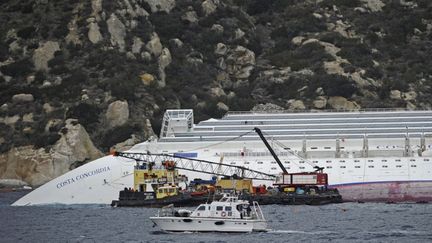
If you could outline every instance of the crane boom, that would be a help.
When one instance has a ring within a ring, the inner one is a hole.
[[[255,131],[259,136],[264,143],[267,148],[272,155],[273,157],[276,161],[283,172],[283,174],[288,174],[287,170],[285,168],[274,151],[265,138],[261,131],[258,127],[255,127],[254,129]]]
[[[112,155],[127,158],[146,163],[162,163],[167,161],[174,162],[174,168],[191,171],[199,172],[213,175],[224,176],[232,176],[236,175],[242,178],[248,179],[261,180],[274,181],[276,177],[275,175],[265,173],[240,166],[226,164],[219,162],[214,162],[203,160],[188,158],[166,154],[137,153],[127,152],[113,152]]]

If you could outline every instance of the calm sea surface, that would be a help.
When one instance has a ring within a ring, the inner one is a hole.
[[[10,207],[10,204],[24,194],[23,192],[0,193],[0,242],[201,242],[205,243],[220,242],[329,242],[432,242],[432,204],[401,204],[349,203],[320,206],[284,206],[274,205],[262,206],[264,213],[268,220],[270,231],[265,233],[248,233],[244,234],[230,233],[163,233],[147,218],[157,213],[157,209],[147,208],[113,208],[103,205],[65,206]]]

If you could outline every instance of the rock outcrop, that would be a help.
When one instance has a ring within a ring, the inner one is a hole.
[[[391,90],[390,93],[390,98],[396,100],[400,100],[402,98],[401,93],[399,90]]]
[[[34,100],[34,98],[32,94],[17,94],[12,97],[12,101],[15,103],[20,103],[33,102]]]
[[[161,43],[158,35],[156,34],[158,33],[152,33],[152,35],[151,40],[147,43],[145,47],[153,56],[158,57],[162,52],[163,47]]]
[[[137,54],[141,53],[141,48],[142,48],[144,44],[140,38],[139,37],[135,37],[134,36],[133,43],[131,50],[133,54]]]
[[[131,138],[128,139],[111,147],[110,151],[111,150],[116,151],[125,151],[130,149],[131,148],[140,141],[135,135],[132,135]]]
[[[89,40],[94,44],[96,44],[101,41],[103,40],[102,33],[101,35],[100,30],[98,24],[95,22],[91,22],[90,24],[89,22],[88,29],[89,27],[88,36]]]
[[[326,108],[327,102],[327,101],[326,97],[322,96],[318,96],[313,102],[314,108],[321,109],[322,109]]]
[[[331,108],[338,110],[346,110],[350,111],[357,110],[361,108],[356,102],[350,101],[343,97],[337,96],[333,97],[330,97],[328,100],[328,104],[329,104]]]
[[[21,180],[33,186],[37,186],[41,185],[55,177],[62,174],[56,174],[55,175],[51,156],[43,148],[35,150],[32,146],[26,146],[22,147],[17,147],[4,154],[0,154],[0,178]],[[64,170],[61,173],[68,171]]]
[[[226,70],[230,76],[234,79],[247,79],[251,73],[254,68],[255,62],[255,53],[248,49],[242,46],[238,46],[229,50],[227,53],[225,61],[227,65]]]
[[[19,121],[20,117],[19,115],[14,115],[12,116],[0,117],[0,123],[3,123],[10,126],[13,126]]]
[[[306,108],[303,102],[304,101],[298,100],[291,99],[293,100],[287,100],[289,110],[304,110]]]
[[[206,16],[211,14],[216,11],[217,8],[217,4],[219,4],[219,0],[206,0],[204,1],[203,1],[201,6],[203,11]]]
[[[54,56],[55,52],[60,50],[60,46],[59,46],[58,42],[52,41],[47,41],[47,42],[39,44],[39,48],[38,48],[34,51],[33,58],[34,65],[36,70],[39,70],[48,71],[48,61],[50,61]]]
[[[282,107],[271,103],[268,103],[264,104],[259,104],[253,107],[252,110],[252,111],[259,112],[267,112],[280,113],[284,112],[285,109]]]
[[[166,79],[165,68],[171,63],[172,59],[169,49],[165,48],[162,51],[162,52],[158,59],[159,71],[160,80],[158,83],[160,87],[165,87],[166,83]]]
[[[198,17],[197,13],[193,10],[193,7],[192,9],[186,12],[181,18],[182,20],[190,22],[190,23],[194,23],[198,22]]]
[[[21,180],[15,179],[0,179],[0,189],[5,188],[23,188],[24,186],[28,186],[28,183],[25,182]]]
[[[125,44],[126,30],[125,26],[115,14],[113,13],[107,21],[108,30],[111,36],[111,44],[114,46],[118,46],[119,50],[122,52],[126,51],[125,50]]]
[[[371,10],[373,12],[378,12],[382,11],[382,8],[386,5],[380,0],[361,0],[364,4],[364,6]]]
[[[70,119],[66,121],[66,125],[60,139],[56,143],[50,151],[46,151],[44,148],[36,149],[32,146],[27,146],[17,147],[12,149],[6,153],[0,155],[0,178],[20,180],[32,186],[39,186],[81,164],[100,157],[103,155],[93,144],[84,128],[74,120]]]
[[[126,101],[120,101],[118,100],[113,102],[109,105],[105,116],[109,127],[113,127],[120,126],[126,123],[129,117],[129,109],[128,102]]]
[[[103,8],[102,7],[102,0],[91,0],[92,12],[92,16],[98,17],[100,12],[102,12]]]
[[[84,163],[93,160],[104,155],[94,146],[87,132],[82,125],[79,124],[77,120],[73,119],[67,119],[66,122],[65,129],[62,129],[61,137],[56,143],[53,147],[51,152],[54,164],[60,164],[64,165],[64,169],[68,170],[71,166],[75,166],[75,163]],[[60,170],[62,169],[60,165]]]
[[[152,14],[153,13],[159,12],[163,12],[170,13],[170,12],[175,6],[175,0],[143,0],[150,6]]]

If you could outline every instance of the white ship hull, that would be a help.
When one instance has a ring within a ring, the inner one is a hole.
[[[281,170],[256,134],[250,132],[255,125],[261,128],[287,170],[292,173],[313,171],[313,166],[324,167],[324,171],[328,173],[330,186],[338,188],[344,200],[353,201],[432,201],[432,111],[350,112],[273,114],[258,114],[250,113],[229,115],[219,120],[211,119],[193,126],[193,116],[190,110],[168,111],[162,127],[161,138],[157,141],[149,141],[135,145],[129,152],[176,154],[192,158],[218,162],[223,158],[223,163],[241,166],[272,174],[279,174]],[[94,203],[109,204],[118,197],[118,192],[125,187],[133,187],[133,161],[109,156],[91,162],[51,181],[14,203],[14,205],[29,205],[59,203],[69,204],[76,203]],[[187,171],[179,171],[191,180],[195,178],[209,179],[211,175]],[[91,172],[105,167],[110,167],[98,173]],[[256,184],[272,184],[264,181],[255,181]],[[93,174],[81,180],[81,176],[87,173]]]
[[[124,187],[129,187],[133,186],[133,166],[134,162],[116,157],[107,156],[86,164],[63,175],[52,180],[21,198],[12,205],[17,206],[26,206],[50,204],[110,204],[112,200],[118,198],[119,191],[124,189]]]
[[[242,232],[263,231],[267,231],[267,224],[265,220],[255,220],[235,219],[213,218],[187,217],[150,217],[151,220],[160,227],[163,231],[180,232],[188,231],[193,232]]]

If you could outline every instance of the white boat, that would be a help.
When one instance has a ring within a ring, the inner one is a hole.
[[[257,202],[252,202],[251,204],[247,201],[239,200],[237,196],[229,196],[225,195],[220,201],[215,201],[209,204],[200,204],[194,211],[182,210],[175,210],[172,205],[162,208],[155,217],[150,217],[150,219],[164,231],[177,232],[189,231],[190,232],[242,232],[263,231],[267,231],[267,222],[265,219],[261,209]]]
[[[220,119],[210,119],[194,124],[193,110],[167,110],[163,118],[160,136],[134,146],[129,152],[168,154],[197,159],[218,162],[223,158],[224,163],[248,168],[271,174],[280,174],[280,169],[257,134],[251,130],[258,126],[263,132],[285,167],[291,173],[314,171],[314,166],[324,167],[324,172],[329,175],[329,186],[337,188],[345,201],[415,201],[432,201],[432,110],[409,111],[403,110],[385,110],[272,113],[266,112],[230,112]],[[28,205],[58,203],[68,204],[75,203],[92,203],[109,204],[118,197],[118,192],[124,188],[133,186],[133,174],[134,160],[111,156],[107,156],[86,164],[55,179],[40,187],[14,203],[14,205]],[[179,172],[192,180],[196,178],[208,179],[212,176],[184,170]],[[264,182],[256,181],[259,185]]]

